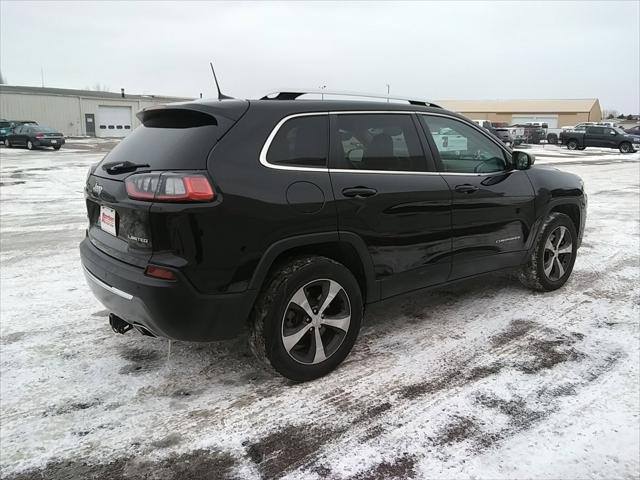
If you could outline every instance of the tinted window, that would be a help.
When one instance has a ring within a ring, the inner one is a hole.
[[[209,123],[195,126],[188,126],[181,122],[173,122],[168,118],[175,114],[179,117],[180,110],[174,110],[165,113],[165,118],[161,123],[157,118],[151,122],[153,126],[142,125],[130,131],[126,138],[119,143],[105,158],[103,162],[135,161],[136,163],[149,164],[151,169],[159,170],[174,169],[206,169],[208,155],[227,128]],[[105,173],[102,169],[98,168],[95,173],[111,178],[115,177]]]
[[[56,130],[48,127],[35,127],[30,130],[37,132],[50,133],[57,133]]]
[[[424,171],[427,167],[414,122],[410,115],[402,114],[342,114],[335,117],[335,130],[332,136],[335,140],[333,146],[334,157],[331,168],[392,171]]]
[[[0,122],[0,128],[5,128],[10,127],[10,123],[5,121],[1,121],[3,122]]]
[[[460,121],[446,117],[419,115],[420,119],[428,129],[438,150],[444,171],[462,173],[486,173],[502,171],[508,169],[503,150],[483,134],[472,127]]]
[[[604,134],[605,130],[604,127],[587,127],[586,132],[590,134],[595,134],[600,135]]]
[[[279,129],[271,144],[267,153],[267,162],[276,165],[285,165],[305,167],[325,167],[327,163],[328,137],[327,130],[328,115],[323,115],[292,118],[284,123]]]

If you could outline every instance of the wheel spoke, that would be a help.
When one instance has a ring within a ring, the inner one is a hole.
[[[283,343],[285,348],[287,352],[290,352],[293,347],[298,344],[298,343],[302,338],[309,330],[311,328],[311,324],[306,324],[300,328],[297,332],[291,335],[285,336],[283,334]]]
[[[555,249],[557,250],[562,243],[564,236],[565,232],[565,228],[563,227],[561,227],[557,230],[559,230],[559,236],[557,236],[557,240],[555,244]]]
[[[547,277],[550,277],[551,272],[553,268],[554,257],[552,257],[547,264],[544,265],[544,271]]]
[[[319,315],[322,315],[336,296],[343,288],[336,282],[332,280],[329,280],[329,289],[325,298],[318,312]]]
[[[324,361],[326,358],[319,327],[314,329],[315,337],[315,355],[313,361],[314,364]]]
[[[562,277],[563,276],[565,272],[564,268],[558,258],[556,256],[555,261],[556,266],[558,269],[558,274],[559,272],[558,279]]]
[[[346,333],[348,331],[350,323],[350,315],[338,318],[322,318],[321,321],[322,324],[342,330]]]
[[[545,250],[547,250],[553,253],[554,251],[555,253],[555,248],[551,240],[551,236],[549,236],[546,241],[545,244]]]
[[[312,310],[309,304],[304,288],[300,288],[296,293],[291,299],[290,303],[296,304],[299,307],[310,317],[313,318],[315,315]]]
[[[569,244],[564,246],[558,250],[558,254],[565,254],[572,253],[572,245],[570,242]]]

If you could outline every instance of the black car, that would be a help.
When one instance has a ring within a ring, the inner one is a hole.
[[[509,129],[507,128],[497,128],[495,127],[488,130],[507,146],[510,147],[514,144],[514,140]]]
[[[24,124],[18,126],[13,129],[12,133],[8,134],[5,140],[5,144],[8,148],[21,146],[31,150],[37,147],[52,147],[58,151],[65,142],[64,135],[49,127],[31,124]]]
[[[625,133],[630,134],[636,136],[640,136],[640,125],[636,125],[629,128],[624,129]]]
[[[620,128],[594,125],[589,125],[583,130],[567,130],[560,133],[560,140],[561,144],[566,145],[569,150],[583,150],[587,147],[600,147],[617,149],[622,153],[631,153],[640,149],[640,135],[629,134]]]
[[[322,376],[342,362],[356,341],[366,305],[404,293],[506,268],[518,268],[523,283],[541,291],[560,288],[570,276],[584,230],[587,200],[581,178],[558,170],[535,166],[532,154],[509,150],[493,136],[464,117],[427,102],[393,103],[298,99],[304,92],[288,92],[257,100],[199,101],[147,108],[137,115],[142,124],[88,172],[85,189],[89,226],[80,249],[85,276],[96,297],[109,309],[111,327],[120,334],[134,327],[142,334],[186,341],[209,341],[234,337],[248,325],[251,350],[285,376],[298,382]]]

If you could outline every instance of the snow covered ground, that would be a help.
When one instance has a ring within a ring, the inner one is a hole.
[[[168,356],[167,342],[130,333],[124,336],[111,333],[104,308],[92,297],[81,272],[77,247],[86,225],[82,188],[88,165],[101,159],[100,149],[80,148],[71,142],[58,152],[0,149],[1,304],[0,317],[0,473],[5,479],[232,478],[252,479],[277,477],[313,479],[462,478],[637,478],[640,473],[639,319],[640,315],[640,155],[597,149],[570,152],[555,146],[532,147],[540,165],[556,166],[583,176],[589,195],[588,224],[572,277],[565,287],[550,294],[531,293],[506,273],[395,299],[369,309],[355,350],[336,372],[317,381],[295,385],[256,369],[243,339],[206,345],[174,343]]]

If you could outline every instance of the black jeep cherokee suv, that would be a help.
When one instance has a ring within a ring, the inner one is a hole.
[[[111,311],[110,322],[120,333],[132,327],[144,334],[188,341],[208,341],[234,337],[249,323],[251,350],[285,376],[298,381],[319,377],[335,368],[350,352],[362,323],[364,305],[403,293],[505,268],[518,268],[524,284],[540,290],[561,288],[571,273],[584,228],[587,198],[580,177],[551,168],[533,167],[533,155],[511,150],[466,118],[425,102],[394,103],[304,100],[292,92],[258,100],[199,101],[148,108],[137,115],[143,123],[88,172],[85,188],[89,227],[80,248],[84,272],[95,295]]]

